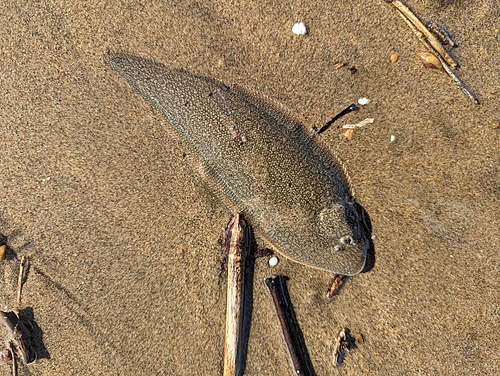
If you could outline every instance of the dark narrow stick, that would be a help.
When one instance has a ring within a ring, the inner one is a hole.
[[[284,336],[285,341],[287,345],[293,365],[295,374],[300,375],[306,375],[307,368],[303,354],[302,354],[300,341],[291,303],[289,299],[284,277],[280,275],[265,279],[265,281],[269,288],[273,299]]]
[[[316,130],[317,134],[320,134],[327,130],[333,123],[341,117],[353,111],[355,111],[360,110],[358,106],[354,104],[351,104],[346,108],[338,114],[336,115],[329,121],[318,130]]]
[[[245,236],[246,223],[240,214],[236,213],[231,220],[228,226],[226,242],[226,249],[228,253],[228,274],[225,339],[224,356],[224,376],[234,376],[240,374],[239,369],[241,365],[241,355],[242,331],[244,296],[245,264],[245,260],[248,249],[248,242]]]

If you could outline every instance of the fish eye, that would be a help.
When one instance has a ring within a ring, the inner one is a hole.
[[[342,249],[343,248],[339,245],[335,245],[334,248],[334,249],[336,252],[340,252]]]
[[[354,242],[352,237],[348,235],[347,235],[345,236],[344,236],[339,239],[342,244],[350,245],[354,245]]]

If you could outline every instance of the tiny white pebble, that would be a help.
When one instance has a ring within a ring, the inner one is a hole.
[[[298,22],[294,24],[292,28],[292,32],[297,35],[306,35],[307,33],[307,29],[304,23],[302,22]]]
[[[393,135],[391,135],[390,140],[390,142],[394,142],[396,137]]]
[[[270,258],[268,262],[269,264],[269,266],[273,267],[277,265],[279,261],[279,259],[275,256],[274,256]]]
[[[358,99],[358,103],[361,105],[365,105],[369,103],[371,100],[368,98],[365,97]]]

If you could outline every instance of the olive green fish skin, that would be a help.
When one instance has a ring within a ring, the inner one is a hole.
[[[364,267],[369,240],[359,211],[349,188],[348,179],[340,162],[322,146],[316,136],[309,133],[298,123],[274,107],[237,88],[227,86],[220,82],[167,67],[143,58],[122,54],[111,54],[106,57],[107,64],[122,76],[152,104],[162,112],[180,136],[184,139],[201,163],[203,173],[238,210],[243,213],[259,234],[287,258],[302,264],[340,274],[351,275],[359,273]]]

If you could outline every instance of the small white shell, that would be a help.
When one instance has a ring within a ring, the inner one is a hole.
[[[307,30],[306,25],[302,22],[298,22],[294,24],[292,28],[292,32],[297,35],[305,35],[307,34]]]
[[[358,103],[361,105],[365,105],[369,103],[371,100],[368,98],[365,97],[358,99]]]
[[[390,140],[390,142],[394,142],[396,137],[393,135],[391,135]]]
[[[274,256],[270,258],[268,262],[270,267],[273,267],[277,265],[279,261],[279,259],[275,256]]]

